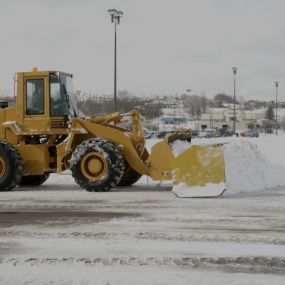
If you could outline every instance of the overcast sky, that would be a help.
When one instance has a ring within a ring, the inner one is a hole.
[[[232,66],[238,66],[237,83],[237,94],[248,99],[273,99],[275,93],[274,80],[280,80],[279,92],[281,100],[285,101],[285,60],[285,1],[281,0],[24,0],[0,0],[0,89],[12,90],[13,84],[12,79],[14,72],[30,70],[34,65],[41,70],[60,70],[74,73],[76,89],[89,92],[109,94],[113,93],[113,65],[114,31],[107,13],[108,8],[120,9],[125,12],[118,30],[118,89],[129,89],[137,95],[185,93],[185,89],[192,89],[194,94],[204,94],[210,97],[221,91],[232,95],[233,83]]]

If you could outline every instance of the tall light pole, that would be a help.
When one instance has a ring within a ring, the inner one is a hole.
[[[276,118],[275,127],[275,134],[278,135],[278,131],[277,130],[278,126],[277,119],[277,114],[278,104],[277,100],[278,94],[278,90],[279,82],[277,81],[275,81],[276,93],[276,98],[275,109],[276,107],[275,114],[275,120]]]
[[[233,132],[235,136],[236,130],[236,108],[235,104],[236,100],[236,75],[238,68],[236,67],[232,67],[234,78],[234,108],[233,123]]]
[[[186,96],[188,93],[189,97],[192,90],[188,88],[187,90],[186,88],[186,93],[187,91]],[[183,105],[183,114],[184,112],[184,103]]]
[[[120,23],[120,19],[123,15],[123,13],[122,11],[118,11],[115,9],[108,9],[108,13],[110,14],[111,18],[111,23],[114,23],[114,110],[116,113],[117,109],[117,25],[121,24]]]

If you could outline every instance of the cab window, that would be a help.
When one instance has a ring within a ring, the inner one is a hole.
[[[51,116],[62,116],[65,114],[69,113],[69,108],[65,97],[64,96],[62,88],[59,77],[57,74],[51,74],[50,77],[50,110]]]
[[[26,114],[29,115],[37,115],[44,114],[44,79],[29,79],[27,80],[26,81]]]

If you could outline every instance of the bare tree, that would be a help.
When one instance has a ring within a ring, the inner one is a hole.
[[[185,108],[191,116],[194,116],[198,118],[200,117],[202,113],[206,111],[208,99],[204,96],[192,95],[185,97],[184,104]]]

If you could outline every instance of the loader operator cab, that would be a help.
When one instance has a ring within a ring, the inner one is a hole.
[[[74,117],[77,117],[77,113],[75,107],[77,106],[76,102],[74,89],[73,86],[72,75],[59,72],[53,72],[49,74],[49,84],[50,104],[50,108],[49,113],[51,117],[61,117],[67,115]],[[44,78],[32,78],[26,80],[26,115],[43,115],[45,112],[45,82]]]
[[[36,133],[43,133],[51,130],[61,132],[59,129],[66,129],[71,117],[78,117],[78,109],[73,86],[73,75],[68,73],[55,71],[39,71],[35,68],[30,72],[18,72],[16,78],[17,91],[16,104],[16,108],[10,112],[15,112],[16,122],[22,130],[29,131],[33,130]]]

